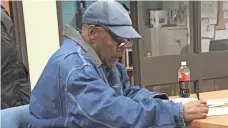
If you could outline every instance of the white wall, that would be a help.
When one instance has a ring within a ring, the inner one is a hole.
[[[26,38],[27,46],[28,58],[30,74],[31,84],[31,86],[32,90],[34,86],[39,78],[41,73],[49,58],[59,47],[59,40],[58,27],[57,12],[56,5],[56,1],[52,1],[48,0],[42,1],[37,0],[33,1],[29,0],[23,0],[24,21],[25,25]]]

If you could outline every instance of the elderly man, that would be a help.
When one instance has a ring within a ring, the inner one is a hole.
[[[50,59],[43,72],[32,93],[30,107],[30,128],[43,127],[58,127],[107,128],[130,128],[167,127],[180,127],[185,125],[185,122],[189,122],[194,119],[205,118],[208,112],[208,108],[205,101],[196,101],[184,104],[184,105],[170,101],[164,101],[161,99],[168,99],[167,95],[148,91],[149,90],[137,86],[131,87],[129,83],[129,79],[124,66],[117,62],[119,58],[125,50],[125,46],[129,43],[130,39],[142,38],[134,29],[130,18],[128,12],[124,9],[122,5],[115,1],[101,0],[95,2],[87,8],[83,16],[83,26],[81,34],[75,29],[69,26],[65,26],[64,31],[65,38],[61,47]]]

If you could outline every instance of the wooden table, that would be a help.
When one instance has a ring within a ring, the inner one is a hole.
[[[189,125],[192,127],[203,128],[228,128],[228,115],[221,115],[219,116],[210,116],[205,119],[200,119],[192,121],[193,122]],[[219,90],[221,91],[216,91],[200,93],[200,98],[204,100],[218,99],[221,98],[228,98],[228,90]],[[196,99],[196,94],[191,94],[190,98],[191,97],[195,97]]]

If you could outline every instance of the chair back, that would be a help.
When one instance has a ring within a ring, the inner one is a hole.
[[[1,110],[1,128],[28,128],[29,120],[28,121],[29,109],[29,105],[22,105],[24,106],[19,106],[5,109]]]

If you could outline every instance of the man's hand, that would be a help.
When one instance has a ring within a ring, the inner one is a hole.
[[[200,100],[196,100],[198,101],[192,101],[187,103],[183,105],[183,110],[184,118],[185,122],[189,122],[195,119],[207,118],[206,117],[209,109],[207,104],[206,101]]]

